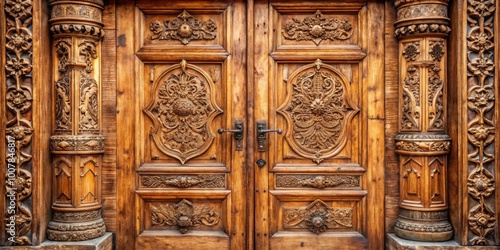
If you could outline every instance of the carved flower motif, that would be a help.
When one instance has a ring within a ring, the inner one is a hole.
[[[486,207],[484,207],[480,204],[471,210],[468,220],[469,224],[469,228],[479,237],[475,237],[472,241],[477,245],[487,244],[489,240],[485,238],[489,234],[494,230],[496,220],[494,214],[491,210]]]
[[[7,37],[7,41],[6,48],[13,51],[17,52],[26,51],[30,49],[32,45],[31,40],[32,42],[32,38],[30,34],[27,34],[22,32],[18,32],[18,33],[11,34],[13,35]]]
[[[24,126],[22,125],[17,125],[7,129],[7,133],[11,136],[12,136],[18,140],[22,140],[25,139],[26,136],[32,133],[32,129]]]
[[[475,18],[485,17],[491,15],[495,9],[495,1],[493,0],[469,0],[468,2],[469,4],[467,10],[469,15]]]
[[[6,63],[6,69],[9,74],[10,75],[15,76],[26,75],[30,73],[32,68],[31,65],[30,60],[26,58],[15,58],[11,57]]]
[[[469,103],[469,107],[474,109],[483,108],[489,109],[490,108],[494,105],[495,97],[494,93],[492,89],[488,87],[484,88],[477,88],[471,91],[471,92],[468,98]]]
[[[31,106],[31,98],[26,95],[29,94],[24,91],[20,90],[13,89],[9,91],[8,92],[6,97],[7,103],[7,105],[13,110],[17,111],[24,112],[30,108]]]
[[[32,1],[30,0],[7,0],[5,4],[5,11],[7,12],[15,18],[21,18],[26,16],[31,15],[32,7]]]
[[[495,190],[495,182],[493,177],[490,172],[483,168],[482,173],[479,171],[474,171],[469,177],[467,183],[469,194],[476,199],[481,199],[481,197],[486,198],[490,196]]]
[[[482,57],[478,57],[480,58],[469,59],[468,68],[473,74],[477,76],[482,75],[488,75],[493,71],[494,67],[495,66],[493,61],[488,58]]]
[[[468,132],[475,137],[475,139],[479,141],[483,141],[487,139],[489,135],[494,133],[494,128],[492,127],[487,127],[483,124],[479,124],[478,126],[474,126],[470,128],[469,128]]]
[[[430,51],[429,52],[429,53],[432,57],[434,61],[440,61],[443,55],[444,55],[444,51],[443,46],[442,44],[437,43],[432,46]]]
[[[317,210],[310,212],[309,218],[306,219],[306,225],[310,231],[314,233],[319,234],[326,231],[328,227],[327,223],[328,221],[328,211]]]
[[[492,41],[491,41],[493,37],[491,34],[486,34],[486,32],[474,32],[467,37],[468,43],[467,41],[468,49],[475,51],[488,50],[493,49],[494,45]]]
[[[420,53],[420,51],[418,47],[416,47],[420,44],[416,43],[412,43],[408,45],[407,45],[404,50],[402,54],[406,59],[408,61],[415,61]]]

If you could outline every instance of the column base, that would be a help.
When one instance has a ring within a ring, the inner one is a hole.
[[[80,241],[94,239],[103,236],[106,231],[106,228],[99,209],[99,210],[80,212],[54,212],[53,221],[49,222],[47,232],[47,239],[55,241]]]
[[[448,211],[417,211],[400,208],[399,215],[394,228],[394,233],[401,238],[410,240],[428,242],[438,242],[450,240],[453,236],[453,230],[451,225],[448,221]]]
[[[90,240],[73,242],[71,241],[64,242],[52,241],[48,240],[43,242],[40,247],[40,249],[47,250],[58,250],[62,249],[69,250],[113,250],[113,236],[111,232],[106,232],[103,236]]]

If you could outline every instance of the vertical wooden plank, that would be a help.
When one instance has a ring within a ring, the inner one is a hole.
[[[50,40],[48,22],[48,6],[45,0],[37,0],[33,2],[33,36],[37,38],[33,40],[33,64],[34,66],[32,75],[34,88],[33,89],[33,127],[35,131],[39,131],[33,138],[34,147],[33,156],[33,203],[34,209],[33,232],[33,245],[39,245],[45,240],[47,224],[50,220],[51,212],[50,208],[51,202],[51,189],[46,186],[47,183],[51,183],[52,173],[50,161],[49,141],[51,132],[51,122],[50,115],[52,111],[51,105],[45,105],[50,99],[52,92],[50,53]]]
[[[366,126],[367,132],[367,162],[365,163],[367,167],[367,188],[368,192],[367,199],[370,208],[376,211],[366,213],[368,223],[368,239],[369,249],[381,249],[384,245],[384,210],[384,191],[384,147],[385,143],[383,138],[385,117],[384,93],[384,34],[379,31],[384,30],[384,22],[385,18],[383,1],[375,0],[370,0],[367,6],[367,16],[370,31],[367,35],[368,42],[368,59],[366,60],[370,70],[363,73],[367,84],[366,90],[367,100],[365,107],[368,107],[367,114],[368,118]]]
[[[246,183],[247,189],[247,239],[247,249],[254,249],[255,245],[255,197],[254,149],[255,135],[256,133],[254,125],[254,66],[254,59],[255,27],[254,22],[255,18],[254,13],[255,9],[254,6],[255,4],[253,0],[247,0],[247,10],[246,14],[247,22],[246,26],[247,28],[247,65],[246,69],[247,81],[247,85],[246,89],[247,93],[247,105],[246,103],[247,119],[246,124],[247,130],[246,137],[247,151],[246,162],[245,166],[247,179]]]
[[[135,99],[135,86],[131,80],[135,79],[134,64],[134,31],[129,27],[134,27],[134,0],[124,0],[118,2],[116,7],[117,45],[117,72],[121,72],[117,76],[117,125],[117,135],[123,135],[117,137],[117,191],[119,195],[117,197],[117,222],[116,249],[133,249],[135,245],[134,239],[136,228],[134,224],[135,220],[128,218],[134,214],[135,204],[134,190],[135,182],[129,180],[134,180],[135,138],[135,133],[134,126],[137,113],[135,109],[135,105],[130,105],[130,100]]]
[[[258,108],[254,110],[254,117],[253,122],[262,120],[267,122],[268,118],[268,82],[269,76],[268,72],[269,66],[269,59],[268,55],[269,44],[268,31],[268,26],[269,12],[268,1],[262,0],[257,0],[254,9],[254,37],[259,38],[254,40],[254,61],[253,70],[254,86],[253,90],[255,103],[258,103]],[[269,216],[268,185],[268,177],[269,163],[262,167],[257,167],[254,162],[260,158],[269,160],[267,152],[258,152],[254,147],[254,158],[249,162],[255,170],[255,232],[255,249],[260,249],[264,250],[269,248],[269,242],[268,237],[269,233],[268,220]]]

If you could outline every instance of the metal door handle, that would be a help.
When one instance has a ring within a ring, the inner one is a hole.
[[[236,151],[242,151],[242,143],[244,130],[243,126],[243,122],[240,120],[236,120],[234,123],[234,125],[235,129],[229,130],[228,130],[221,128],[218,129],[218,133],[221,134],[227,132],[233,133],[235,141],[236,141]]]
[[[257,133],[258,147],[258,151],[261,152],[265,152],[266,137],[266,133],[272,132],[276,132],[277,134],[281,134],[283,130],[279,129],[266,129],[266,122],[262,121],[258,121],[260,122],[257,122]]]

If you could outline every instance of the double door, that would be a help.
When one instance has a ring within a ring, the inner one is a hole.
[[[384,1],[224,1],[118,1],[116,5],[118,53],[117,89],[118,97],[118,208],[117,249],[380,249],[384,244],[383,175],[384,108],[383,59]]]

